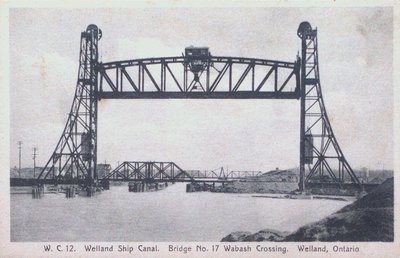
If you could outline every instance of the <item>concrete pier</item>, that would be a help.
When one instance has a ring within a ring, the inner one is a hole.
[[[211,183],[213,184],[208,184],[205,182],[201,183],[190,183],[186,185],[186,192],[196,192],[205,191],[209,191],[213,192],[215,190],[216,186],[215,182]],[[223,181],[222,184],[224,184]]]
[[[93,197],[95,195],[96,189],[97,188],[88,186],[86,189],[87,197]]]
[[[74,186],[69,186],[66,190],[66,198],[75,198],[76,190]]]
[[[32,189],[32,198],[35,199],[39,199],[43,197],[44,193],[44,187],[42,186],[33,186]]]
[[[153,183],[135,182],[131,182],[128,184],[128,188],[129,192],[141,192],[156,191],[164,189],[168,186],[168,184],[163,182],[159,183],[160,182]]]
[[[108,180],[102,180],[101,182],[100,180],[100,184],[104,191],[105,190],[109,190],[110,188],[110,181]]]

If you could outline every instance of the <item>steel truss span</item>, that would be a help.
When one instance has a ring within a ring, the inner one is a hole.
[[[224,181],[241,179],[255,177],[262,175],[262,171],[235,171],[225,172],[222,167],[218,169],[209,171],[205,170],[184,170],[173,162],[139,161],[125,161],[119,165],[113,170],[98,180],[102,181],[106,180],[113,181],[137,181],[152,182],[156,181],[177,182],[188,182],[211,181]]]
[[[102,36],[101,30],[95,25],[89,25],[81,35],[78,78],[73,101],[66,125],[53,153],[38,177],[38,183],[48,181],[60,182],[78,180],[91,187],[98,183],[97,168],[97,103],[103,99],[174,98],[251,99],[300,99],[300,180],[299,189],[303,191],[308,183],[360,183],[354,173],[340,148],[329,121],[322,95],[319,73],[318,56],[317,33],[308,22],[302,22],[299,27],[297,34],[301,39],[301,56],[297,56],[293,62],[289,62],[251,58],[213,56],[207,48],[187,47],[183,56],[150,58],[102,63],[98,61],[98,43]],[[133,179],[142,180],[147,176],[140,171],[146,171],[154,176],[171,180],[192,180],[195,176],[178,167],[172,162],[167,163],[145,162],[124,162],[113,171],[109,178],[114,176],[123,180]],[[252,172],[245,176],[257,176],[261,172]],[[231,174],[231,178],[242,176]]]
[[[204,69],[197,73],[193,73],[190,68],[190,61],[186,56],[180,57],[152,58],[98,64],[98,70],[100,78],[99,89],[97,95],[98,99],[107,98],[115,99],[122,98],[270,98],[299,99],[299,60],[293,63],[249,58],[208,56],[203,61],[205,65]]]
[[[167,181],[193,181],[193,177],[173,162],[160,162],[150,161],[146,162],[136,161],[125,161],[118,166],[112,171],[103,177],[101,180],[132,181],[141,181],[152,182],[156,180]]]

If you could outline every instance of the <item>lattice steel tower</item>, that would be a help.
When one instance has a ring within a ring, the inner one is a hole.
[[[350,182],[360,183],[344,156],[334,134],[326,111],[321,89],[318,60],[318,53],[317,30],[312,28],[308,22],[302,22],[299,26],[297,33],[301,40],[302,47],[301,58],[301,86],[300,90],[301,98],[300,145],[300,182],[299,187],[302,192],[305,188],[305,184],[312,181],[323,182],[344,183],[348,178]]]
[[[84,179],[87,185],[92,185],[97,177],[96,171],[97,155],[97,99],[95,95],[97,92],[97,77],[96,66],[98,63],[98,42],[102,34],[100,29],[95,25],[89,25],[85,31],[81,33],[78,79],[74,98],[67,122],[60,139],[51,157],[44,168],[39,175],[38,179]]]

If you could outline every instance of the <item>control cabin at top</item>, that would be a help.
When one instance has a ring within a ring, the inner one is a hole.
[[[209,48],[207,47],[195,47],[191,46],[185,48],[185,54],[186,62],[188,62],[190,70],[194,73],[196,74],[199,72],[203,71],[207,65],[208,59],[211,54],[210,55]]]

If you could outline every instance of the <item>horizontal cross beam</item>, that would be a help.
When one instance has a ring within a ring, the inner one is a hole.
[[[297,92],[263,92],[243,91],[238,92],[100,92],[96,95],[98,99],[190,99],[254,99],[299,99],[301,95]]]

